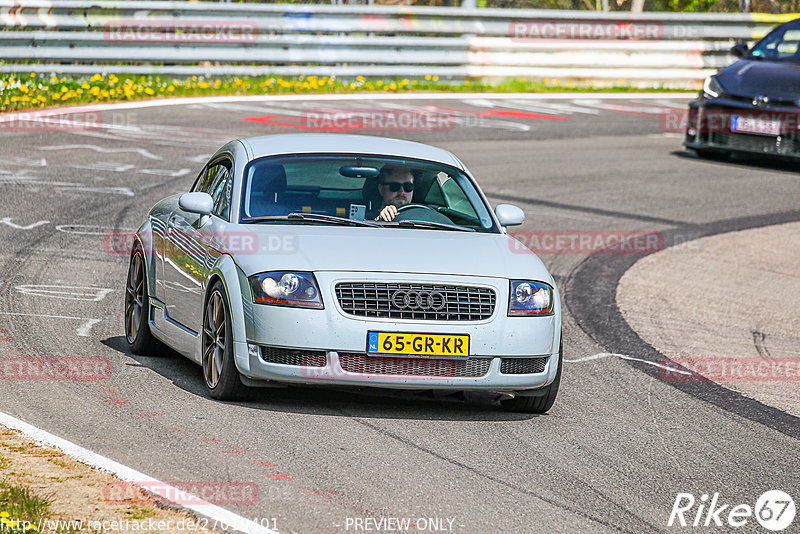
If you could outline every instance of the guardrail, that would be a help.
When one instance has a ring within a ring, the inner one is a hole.
[[[158,73],[173,75],[285,75],[390,76],[413,77],[436,74],[442,78],[551,78],[607,84],[691,86],[733,60],[728,51],[735,40],[752,40],[764,35],[773,25],[792,16],[649,13],[636,14],[575,11],[444,8],[427,7],[201,3],[149,1],[90,1],[0,0],[0,72],[92,73],[97,72]]]

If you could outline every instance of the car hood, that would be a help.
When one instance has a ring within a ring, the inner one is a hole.
[[[790,101],[794,102],[800,99],[800,64],[792,62],[779,62],[763,60],[752,60],[742,59],[720,72],[717,77],[726,91],[735,96],[746,97],[750,98],[759,95],[764,95],[774,100]]]
[[[232,251],[235,260],[246,275],[272,270],[383,272],[422,273],[528,279],[533,279],[553,284],[553,279],[539,258],[508,235],[416,229],[341,227],[298,225],[245,225],[240,228],[239,233],[252,236],[258,244],[258,252]]]

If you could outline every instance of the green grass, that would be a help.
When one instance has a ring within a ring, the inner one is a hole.
[[[49,499],[38,497],[27,488],[20,486],[11,485],[5,481],[0,481],[0,532],[5,533],[26,532],[24,524],[36,525],[49,511],[51,503]]]
[[[23,75],[5,73],[0,75],[0,112],[42,108],[63,105],[142,100],[147,98],[229,95],[294,94],[355,93],[454,92],[510,92],[533,93],[564,92],[662,92],[675,90],[661,87],[641,88],[624,85],[609,87],[594,87],[563,82],[557,79],[538,81],[511,79],[494,82],[475,80],[446,81],[432,75],[417,80],[404,78],[369,78],[359,77],[348,79],[314,76],[285,78],[276,76],[204,78],[200,77],[180,78],[156,75],[151,76],[116,74],[85,76],[43,76],[32,73]]]

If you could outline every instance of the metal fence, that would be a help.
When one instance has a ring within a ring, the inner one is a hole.
[[[473,9],[432,7],[356,6],[139,1],[88,1],[0,0],[0,72],[82,73],[113,72],[182,75],[310,75],[416,77],[435,74],[442,78],[522,78],[611,84],[681,86],[694,85],[710,73],[733,60],[728,51],[735,40],[751,41],[792,16],[736,14],[608,13],[544,10]]]

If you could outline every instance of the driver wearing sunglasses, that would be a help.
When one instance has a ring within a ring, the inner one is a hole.
[[[414,187],[414,176],[408,168],[401,166],[387,164],[382,167],[378,179],[378,190],[382,198],[384,206],[376,220],[391,221],[398,215],[398,208],[410,204],[412,199]]]

